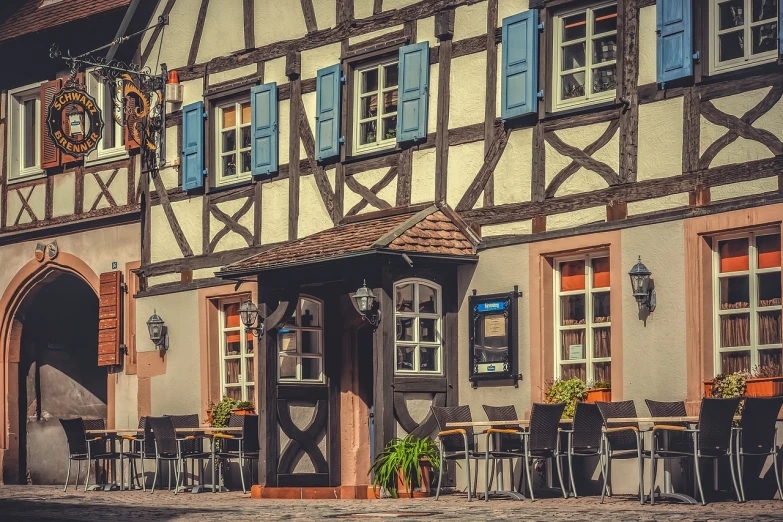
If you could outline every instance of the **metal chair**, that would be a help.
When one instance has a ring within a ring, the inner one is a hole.
[[[218,452],[216,455],[222,459],[229,460],[235,459],[239,461],[240,476],[242,484],[243,493],[247,493],[244,478],[243,468],[246,461],[259,460],[258,415],[241,415],[231,414],[229,418],[229,427],[241,427],[242,431],[240,435],[229,433],[215,433],[215,438],[223,439],[226,445],[223,451]],[[252,485],[252,464],[250,470]],[[222,483],[222,466],[220,469]]]
[[[735,432],[736,456],[737,471],[739,476],[739,486],[742,502],[746,502],[745,495],[742,470],[745,456],[772,456],[773,463],[779,498],[783,501],[783,493],[778,465],[777,428],[776,424],[778,416],[783,405],[783,397],[758,398],[748,397],[745,401],[739,427]]]
[[[495,465],[497,460],[509,459],[510,468],[511,489],[515,491],[514,482],[513,458],[524,458],[524,449],[521,434],[524,430],[513,424],[491,428],[486,431],[488,436],[487,447],[485,454],[485,491],[490,491],[495,474]],[[489,421],[498,422],[513,421],[519,419],[514,406],[498,406],[482,405]],[[492,464],[492,473],[488,472],[490,460]],[[490,451],[490,439],[492,439],[492,451]],[[488,500],[488,495],[485,495],[485,500]]]
[[[566,499],[567,495],[562,478],[562,465],[560,449],[560,433],[559,426],[563,411],[566,403],[551,404],[533,403],[530,420],[530,429],[522,433],[524,449],[524,461],[531,500],[535,502],[530,466],[530,461],[536,459],[554,459],[557,468],[561,491]]]
[[[611,496],[611,463],[613,458],[636,458],[639,472],[639,492],[640,504],[644,504],[643,445],[643,440],[637,423],[623,423],[611,422],[613,418],[633,418],[637,417],[634,401],[604,402],[596,402],[604,422],[602,451],[606,460],[606,470],[604,474],[604,482],[601,494],[601,503],[603,503],[606,495]]]
[[[600,471],[602,481],[606,472],[602,447],[603,433],[602,435],[603,421],[599,408],[594,403],[577,402],[571,430],[560,430],[567,435],[567,448],[566,453],[568,460],[570,481],[574,499],[578,497],[573,471],[573,457],[599,457]]]
[[[80,418],[73,419],[59,419],[66,436],[68,448],[68,467],[64,491],[67,491],[67,487],[70,477],[71,463],[76,460],[78,465],[77,470],[76,485],[77,489],[80,472],[81,461],[87,461],[87,471],[85,481],[84,492],[89,486],[90,467],[93,461],[104,460],[119,460],[119,454],[105,451],[105,445],[102,451],[99,445],[104,442],[104,438],[100,436],[88,438],[86,432],[86,428],[84,420]],[[96,482],[98,481],[97,472],[96,470]],[[88,429],[102,429],[92,427]]]
[[[182,446],[182,450],[184,473],[183,485],[187,486],[187,460],[191,460],[191,473],[194,474],[194,466],[196,458],[194,455],[202,454],[202,458],[205,453],[203,449],[203,432],[194,430],[199,427],[199,418],[198,414],[186,414],[184,415],[163,415],[172,419],[175,429],[190,428],[194,428],[193,433],[189,433],[195,438],[183,441]],[[169,478],[170,476],[170,468],[169,470]]]
[[[477,451],[477,440],[472,427],[468,426],[461,428],[446,428],[446,424],[450,422],[462,422],[466,423],[473,422],[469,406],[443,407],[430,406],[439,428],[439,432],[437,436],[439,443],[441,465],[439,469],[438,485],[436,492],[436,500],[438,500],[441,489],[443,470],[447,461],[452,460],[465,460],[468,500],[472,500],[470,469],[470,459],[477,460],[485,458],[485,453]],[[478,471],[476,466],[473,492],[476,488]]]
[[[142,488],[146,492],[146,485],[144,465],[145,458],[148,458],[145,451],[145,440],[147,440],[147,433],[149,429],[146,416],[142,416],[139,420],[137,433],[134,435],[122,435],[120,442],[122,445],[127,440],[129,445],[129,451],[123,453],[123,457],[128,459],[129,489],[131,488],[133,481],[130,477],[134,478],[137,486]],[[136,465],[137,460],[141,461],[141,476],[142,478],[141,485],[139,485],[138,472]],[[154,446],[150,457],[154,459]],[[121,480],[124,480],[124,476]]]
[[[209,458],[210,453],[193,453],[183,456],[183,443],[197,439],[196,435],[188,435],[184,437],[177,437],[172,417],[148,417],[149,424],[155,436],[155,453],[156,465],[155,474],[152,487],[152,493],[154,493],[161,462],[165,461],[170,462],[175,462],[174,470],[175,474],[175,495],[179,487],[181,476],[180,470],[185,458]]]

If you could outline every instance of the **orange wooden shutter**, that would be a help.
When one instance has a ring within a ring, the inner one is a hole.
[[[122,271],[114,271],[101,274],[100,279],[99,314],[98,357],[98,366],[105,366],[120,365],[122,361],[120,348],[121,336],[122,291],[121,287]]]
[[[61,163],[61,157],[60,150],[49,135],[47,120],[48,107],[55,96],[61,89],[61,79],[57,79],[42,84],[40,97],[41,101],[41,168],[48,169],[58,167]]]

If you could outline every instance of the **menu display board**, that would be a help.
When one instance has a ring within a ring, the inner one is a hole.
[[[519,377],[517,373],[517,345],[516,338],[517,318],[516,301],[519,295],[518,291],[503,294],[475,295],[469,297],[469,312],[471,316],[469,323],[470,343],[469,351],[470,361],[470,379],[475,388],[480,380],[511,380],[516,387]]]

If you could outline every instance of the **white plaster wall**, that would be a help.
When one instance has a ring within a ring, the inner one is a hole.
[[[30,192],[31,187],[25,187],[21,189],[21,196],[27,198],[28,204],[39,220],[44,219],[45,213],[45,200],[46,184],[38,184],[32,187],[32,192]],[[7,224],[10,226],[15,224],[17,216],[20,215],[19,224],[24,224],[32,222],[32,218],[26,210],[19,211],[23,208],[19,192],[15,190],[9,190],[7,201]],[[13,189],[13,184],[9,188]]]
[[[278,86],[288,82],[288,79],[285,74],[285,66],[286,56],[264,62],[264,83],[277,82]]]
[[[457,7],[455,11],[454,34],[453,38],[455,41],[481,35],[486,35],[487,29],[487,2],[481,2],[471,5]]]
[[[430,48],[439,44],[438,40],[434,34],[434,16],[417,20],[417,28],[416,32],[417,36],[417,42],[429,41]]]
[[[404,7],[418,3],[421,0],[383,0],[383,12]]]
[[[528,0],[498,0],[498,27],[502,26],[502,20],[508,17],[522,12],[528,9]]]
[[[484,156],[483,151],[484,143],[481,141],[449,147],[448,152],[447,201],[452,208],[455,208],[483,165],[483,160]],[[479,196],[474,208],[478,208],[483,206],[483,197]]]
[[[313,3],[317,24],[319,30],[327,29],[336,26],[336,6],[334,0],[314,0]]]
[[[115,404],[114,408],[115,424],[115,428],[136,428],[138,425],[138,382],[137,375],[129,375],[124,372],[115,374]]]
[[[290,100],[281,100],[278,103],[278,156],[279,165],[283,165],[289,163],[290,120]]]
[[[358,173],[353,176],[355,180],[365,187],[370,188],[387,174],[389,170],[388,168],[379,168]],[[379,198],[394,206],[396,199],[397,178],[395,178],[377,194]],[[344,193],[344,209],[346,212],[363,199],[362,197],[346,186]],[[359,213],[371,212],[379,209],[369,204]]]
[[[224,82],[235,80],[244,77],[256,74],[258,66],[254,63],[224,71],[213,73],[209,73],[208,78],[210,85],[218,84]]]
[[[778,182],[778,178],[775,176],[761,179],[730,184],[711,187],[710,192],[711,201],[715,202],[726,199],[748,196],[769,192],[777,192],[779,187]]]
[[[656,62],[657,58],[656,9],[656,5],[640,8],[639,21],[639,68],[638,85],[643,85],[657,82]]]
[[[313,138],[315,139],[315,120],[317,96],[315,92],[302,94],[302,100],[303,108],[306,114],[308,123],[313,134]],[[307,156],[303,145],[300,149],[303,158]]]
[[[437,121],[438,117],[437,113],[438,101],[439,69],[438,63],[430,66],[430,68],[428,102],[428,116],[427,133],[436,133],[437,129]],[[450,127],[453,127],[453,125],[450,120]]]
[[[421,151],[414,151],[412,157],[411,204],[434,201],[435,193],[435,173],[436,153],[434,148]]]
[[[248,247],[247,241],[238,234],[230,231],[216,244],[215,252],[244,248]],[[242,198],[218,204],[218,208],[230,217],[246,203],[247,198]],[[210,242],[218,232],[224,228],[223,223],[218,220],[212,215],[210,215]],[[251,218],[251,224],[249,228],[244,222],[242,224],[247,227],[251,234],[253,233],[252,218],[254,212],[252,204],[250,208],[243,216],[243,220],[249,214]]]
[[[301,79],[315,78],[317,75],[317,70],[340,62],[341,45],[339,42],[307,50],[301,51]]]
[[[127,167],[119,170],[117,174],[108,189],[117,205],[127,205]],[[99,185],[93,174],[86,174],[84,177],[84,201],[85,211],[90,209],[101,192]],[[105,185],[107,184],[113,171],[103,171],[98,174]],[[102,196],[97,208],[98,209],[110,207],[110,204],[105,196]]]
[[[600,222],[605,221],[606,215],[606,211],[604,206],[600,206],[576,211],[547,216],[546,227],[546,231],[571,228],[591,223]]]
[[[522,221],[492,225],[483,225],[481,228],[481,235],[483,238],[501,235],[507,235],[532,234],[532,220],[525,220],[527,221]]]
[[[39,220],[44,219],[45,215],[46,184],[38,184],[28,199],[28,204]],[[29,216],[25,211],[24,215]]]
[[[596,173],[580,167],[567,181],[562,184],[555,195],[560,196],[585,192],[606,188],[607,183]],[[599,138],[610,123],[607,122],[555,131],[558,137],[567,144],[582,149]],[[547,142],[545,148],[546,182],[547,186],[556,175],[573,160],[569,157],[560,154]],[[617,173],[619,169],[619,130],[606,145],[594,153],[592,157],[610,166]]]
[[[161,205],[153,205],[151,209],[151,239],[150,243],[151,253],[151,262],[180,258],[182,254]],[[202,203],[201,198],[192,198],[187,200],[178,201],[171,204],[181,229],[195,255],[202,254]]]
[[[646,104],[639,106],[639,112],[637,174],[637,181],[680,175],[682,174],[683,114],[683,98],[679,97],[663,101]]]
[[[452,59],[451,65],[449,127],[455,128],[484,122],[484,112],[486,96],[486,53],[482,52],[468,55]],[[437,105],[430,105],[430,109],[436,112]]]
[[[75,210],[75,172],[72,171],[63,173],[53,177],[54,187],[54,197],[52,211],[52,217],[59,217],[73,214]]]
[[[179,167],[167,167],[159,171],[160,180],[162,181],[163,185],[166,189],[175,188],[179,185]],[[155,187],[153,180],[150,180],[150,188],[151,192],[156,192]],[[174,149],[175,153],[176,155],[176,149]]]
[[[288,212],[289,182],[286,178],[278,181],[262,184],[262,219],[261,244],[267,244],[288,240]]]
[[[255,0],[254,10],[255,18],[255,45],[259,47],[276,42],[300,38],[306,35],[306,27],[300,2],[282,2],[278,0]],[[237,25],[238,30],[243,26]]]
[[[212,2],[208,6],[196,62],[201,63],[208,61],[215,57],[228,55],[235,51],[244,49],[243,8],[242,2],[234,1]]]
[[[300,177],[299,200],[299,209],[298,232],[299,238],[310,235],[333,226],[331,218],[328,213],[313,175]]]
[[[372,16],[373,12],[373,0],[354,0],[354,18],[359,19],[366,18]]]
[[[171,107],[172,111],[174,108],[179,109],[183,106],[200,101],[203,101],[203,79],[197,79],[181,82],[183,89],[183,102],[180,104],[175,104]]]
[[[531,197],[532,169],[532,128],[524,128],[516,130],[510,134],[506,147],[494,171],[494,196],[496,205],[519,202],[530,201]]]
[[[627,203],[627,211],[629,216],[634,215],[663,210],[686,207],[689,203],[689,197],[688,193],[681,193],[663,197],[650,199],[634,202]]]
[[[201,2],[197,0],[178,0],[174,5],[170,13],[170,22],[166,29],[162,39],[158,38],[147,61],[144,65],[149,67],[154,71],[158,63],[166,63],[170,70],[187,65],[188,56],[195,29],[198,14]],[[158,17],[163,12],[166,2],[160,0],[150,23],[155,23]],[[143,35],[141,48],[145,49],[153,32],[151,31]],[[157,59],[160,50],[160,60]],[[242,27],[241,22],[237,27]]]

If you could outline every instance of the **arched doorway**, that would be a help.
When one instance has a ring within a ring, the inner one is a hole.
[[[3,405],[4,415],[2,460],[3,478],[6,483],[26,483],[43,484],[62,483],[65,477],[67,445],[58,419],[76,416],[107,419],[108,383],[106,369],[97,366],[98,304],[98,277],[84,262],[72,255],[61,253],[57,260],[41,262],[31,261],[20,270],[5,290],[0,301],[3,319],[0,335],[3,341],[2,353],[4,361],[3,380],[7,391]]]

